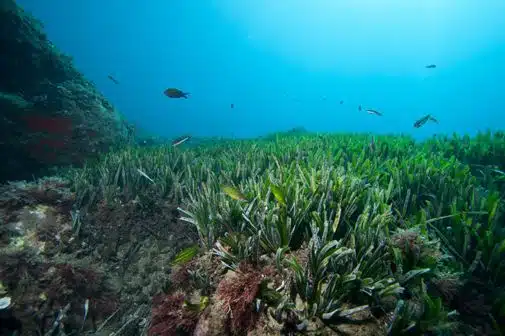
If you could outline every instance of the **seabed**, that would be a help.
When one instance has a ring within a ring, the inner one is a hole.
[[[128,146],[109,153],[81,168],[61,169],[55,175],[30,182],[10,182],[0,187],[0,328],[4,335],[217,335],[502,335],[505,331],[505,242],[503,197],[505,193],[505,135],[500,132],[472,136],[440,136],[418,143],[408,136],[376,135],[372,144],[370,134],[302,134],[280,133],[254,140],[220,140],[180,145]]]

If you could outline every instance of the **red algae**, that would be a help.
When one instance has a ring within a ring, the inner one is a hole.
[[[27,123],[27,127],[32,131],[37,132],[45,132],[54,134],[72,135],[72,121],[70,118],[56,117],[45,117],[37,115],[23,117]]]

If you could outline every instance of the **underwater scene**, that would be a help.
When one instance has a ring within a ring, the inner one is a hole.
[[[182,335],[214,336],[333,335],[505,335],[505,32],[505,1],[298,0],[118,1],[0,0],[0,336],[159,336]]]

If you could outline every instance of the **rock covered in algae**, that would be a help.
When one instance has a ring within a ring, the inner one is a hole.
[[[78,164],[115,144],[128,139],[130,127],[122,118],[118,112],[74,66],[71,58],[58,50],[48,39],[43,30],[42,24],[18,6],[14,0],[0,0],[0,36],[2,51],[0,58],[0,143],[0,181],[27,179],[55,165]]]

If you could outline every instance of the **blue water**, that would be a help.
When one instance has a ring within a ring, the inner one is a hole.
[[[408,133],[420,138],[443,133],[474,133],[480,130],[505,128],[505,1],[441,0],[352,1],[332,0],[188,0],[184,1],[94,0],[79,1],[57,0],[18,0],[19,4],[43,21],[48,35],[58,48],[74,57],[77,66],[131,122],[155,134],[172,137],[187,133],[197,136],[223,136],[248,137],[303,126],[312,131],[359,131],[381,133]],[[191,99],[168,99],[162,92],[168,87],[176,87],[191,93]],[[441,121],[439,125],[429,123],[420,129],[412,128],[413,121],[429,112]],[[384,117],[376,117],[357,110],[358,104],[383,111]],[[106,77],[111,73],[121,84],[116,85]],[[423,66],[436,63],[437,69],[427,69]]]

